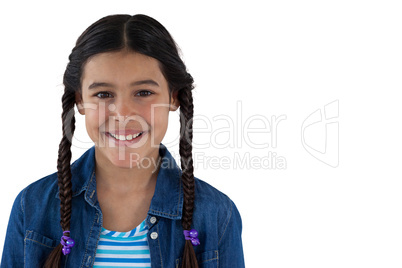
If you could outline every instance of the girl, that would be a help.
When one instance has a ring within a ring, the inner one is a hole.
[[[7,231],[1,267],[202,267],[244,267],[241,233],[242,229],[241,217],[234,203],[225,195],[206,183],[194,177],[192,156],[193,80],[180,57],[174,41],[168,32],[159,22],[145,15],[114,15],[105,17],[91,25],[78,39],[70,55],[64,78],[65,91],[62,100],[63,135],[59,149],[57,172],[31,184],[18,195],[13,206]],[[70,166],[72,137],[75,129],[74,105],[85,118],[86,129],[94,145]],[[175,111],[180,107],[180,170],[171,154],[161,142],[167,130],[169,111]]]

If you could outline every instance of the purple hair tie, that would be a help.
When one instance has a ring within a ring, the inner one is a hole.
[[[192,230],[184,230],[183,232],[186,240],[191,240],[191,243],[195,246],[200,245],[199,239],[197,238],[198,236],[198,231],[194,229],[190,229]]]
[[[61,238],[61,242],[59,242],[63,245],[62,252],[65,255],[69,254],[71,252],[71,248],[75,245],[75,241],[70,237],[65,235],[65,233],[66,233],[70,234],[70,231],[65,231],[64,230],[63,235]]]

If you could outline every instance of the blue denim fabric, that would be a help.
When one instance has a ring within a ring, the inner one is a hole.
[[[1,268],[10,267],[42,267],[44,261],[53,248],[59,244],[62,233],[60,225],[60,201],[58,197],[57,172],[35,182],[20,192],[15,201],[12,210],[8,226],[1,264]],[[198,237],[201,244],[194,247],[201,268],[218,267],[244,267],[244,261],[241,235],[242,231],[242,223],[240,215],[234,203],[227,196],[203,181],[195,178],[195,200],[193,220],[193,227],[199,231]],[[183,203],[183,191],[180,178],[181,170],[170,153],[164,145],[160,144],[159,152],[162,159],[155,190],[146,220],[149,229],[148,236],[148,242],[150,249],[152,267],[180,267],[185,240],[181,223]],[[95,148],[91,147],[81,157],[72,164],[73,188],[71,227],[71,236],[76,243],[69,255],[62,257],[62,267],[92,267],[102,226],[102,212],[97,200],[95,170]],[[150,237],[155,231],[158,235],[155,240]]]

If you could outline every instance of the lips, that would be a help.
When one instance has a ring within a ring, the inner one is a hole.
[[[105,132],[115,135],[122,135],[126,136],[132,134],[130,135],[134,135],[145,131],[141,130],[129,129],[126,129],[122,130],[113,130],[105,131]]]
[[[123,141],[127,140],[129,141],[138,137],[141,135],[142,135],[143,132],[141,132],[134,134],[122,135],[118,135],[110,133],[109,134],[109,135],[118,140],[122,140]]]
[[[137,142],[149,131],[140,131],[134,130],[126,131],[128,130],[124,131],[121,131],[105,132],[105,135],[110,139],[117,145],[125,145],[127,146]]]

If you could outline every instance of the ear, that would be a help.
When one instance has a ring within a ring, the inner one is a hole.
[[[81,115],[85,115],[85,110],[83,106],[82,96],[80,92],[76,92],[75,95],[75,99],[77,107],[78,110]]]
[[[180,103],[177,96],[178,96],[178,91],[177,91],[172,94],[170,109],[168,110],[172,111],[176,111],[179,108],[180,104]]]

